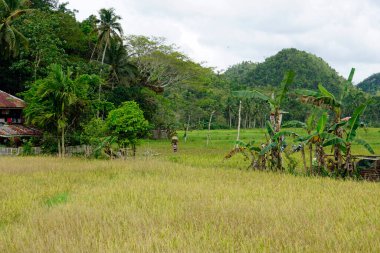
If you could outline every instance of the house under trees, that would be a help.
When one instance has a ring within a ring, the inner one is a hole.
[[[7,146],[18,146],[22,145],[23,140],[33,137],[37,137],[41,135],[40,131],[34,128],[24,125],[23,114],[23,110],[26,106],[25,102],[21,99],[11,95],[5,92],[0,90],[0,145]]]

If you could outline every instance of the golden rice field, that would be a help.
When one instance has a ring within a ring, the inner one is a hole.
[[[203,143],[203,136],[197,142],[195,135],[193,141],[181,143],[179,154],[172,154],[167,141],[147,141],[140,147],[138,158],[124,161],[104,161],[75,158],[60,159],[51,157],[0,157],[0,252],[380,252],[380,184],[376,183],[307,177],[246,170],[246,164],[239,157],[223,162],[223,156],[231,143],[216,140],[207,148]],[[379,152],[375,138],[371,138],[372,143]],[[375,137],[380,134],[373,132]]]

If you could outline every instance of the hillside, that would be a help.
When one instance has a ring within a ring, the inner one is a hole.
[[[335,93],[339,92],[339,85],[344,79],[321,58],[309,53],[292,48],[290,49],[283,49],[275,55],[268,58],[262,63],[257,64],[253,63],[247,64],[241,64],[233,66],[225,72],[226,76],[233,82],[237,80],[243,80],[243,83],[236,84],[236,86],[275,86],[279,85],[285,72],[289,70],[295,71],[296,75],[294,84],[297,88],[316,89],[318,84],[321,83],[327,88]],[[246,71],[241,70],[242,67],[247,67]],[[238,78],[233,74],[242,75]],[[241,71],[236,71],[237,68]]]
[[[357,85],[357,87],[366,92],[371,93],[373,94],[378,92],[379,90],[380,92],[380,73],[376,73],[378,74],[374,74],[367,78],[363,81]]]

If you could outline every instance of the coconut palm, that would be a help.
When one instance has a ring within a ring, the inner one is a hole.
[[[93,57],[96,50],[102,53],[101,63],[103,66],[105,58],[107,49],[109,49],[111,45],[111,41],[113,38],[117,38],[121,39],[123,32],[122,26],[119,22],[121,19],[121,17],[115,14],[115,9],[112,8],[108,9],[101,9],[99,12],[99,16],[100,18],[95,21],[97,25],[96,31],[98,35],[97,43],[91,56],[91,61]],[[101,99],[101,91],[102,87],[100,82],[99,84],[98,94],[99,96],[99,102]],[[98,118],[99,116],[99,110],[98,112]]]
[[[107,49],[109,49],[111,44],[111,39],[115,37],[117,38],[121,38],[123,34],[123,30],[121,25],[119,22],[121,19],[121,17],[115,14],[115,9],[112,8],[108,9],[101,9],[99,12],[99,16],[100,18],[96,20],[98,37],[97,44],[94,50],[91,59],[94,54],[96,49],[102,52],[102,57],[101,62],[104,63],[104,61]]]
[[[28,5],[30,1],[24,0],[0,0],[0,54],[5,58],[12,56],[14,57],[18,55],[20,46],[28,47],[28,42],[24,35],[19,32],[13,25],[14,21],[21,16],[31,10],[25,9]]]

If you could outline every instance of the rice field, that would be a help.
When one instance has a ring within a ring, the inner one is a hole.
[[[380,183],[336,180],[327,178],[309,177],[246,170],[248,164],[238,156],[228,161],[223,160],[224,155],[234,146],[235,131],[213,131],[211,144],[206,148],[206,132],[190,132],[187,144],[181,140],[178,153],[174,154],[167,140],[142,142],[136,159],[106,161],[77,158],[31,157],[0,157],[0,252],[380,252]],[[380,131],[371,128],[368,133],[361,132],[362,137],[370,142],[378,155],[380,151]],[[242,132],[242,139],[262,138],[261,130]],[[359,147],[355,147],[355,152],[362,152]]]

